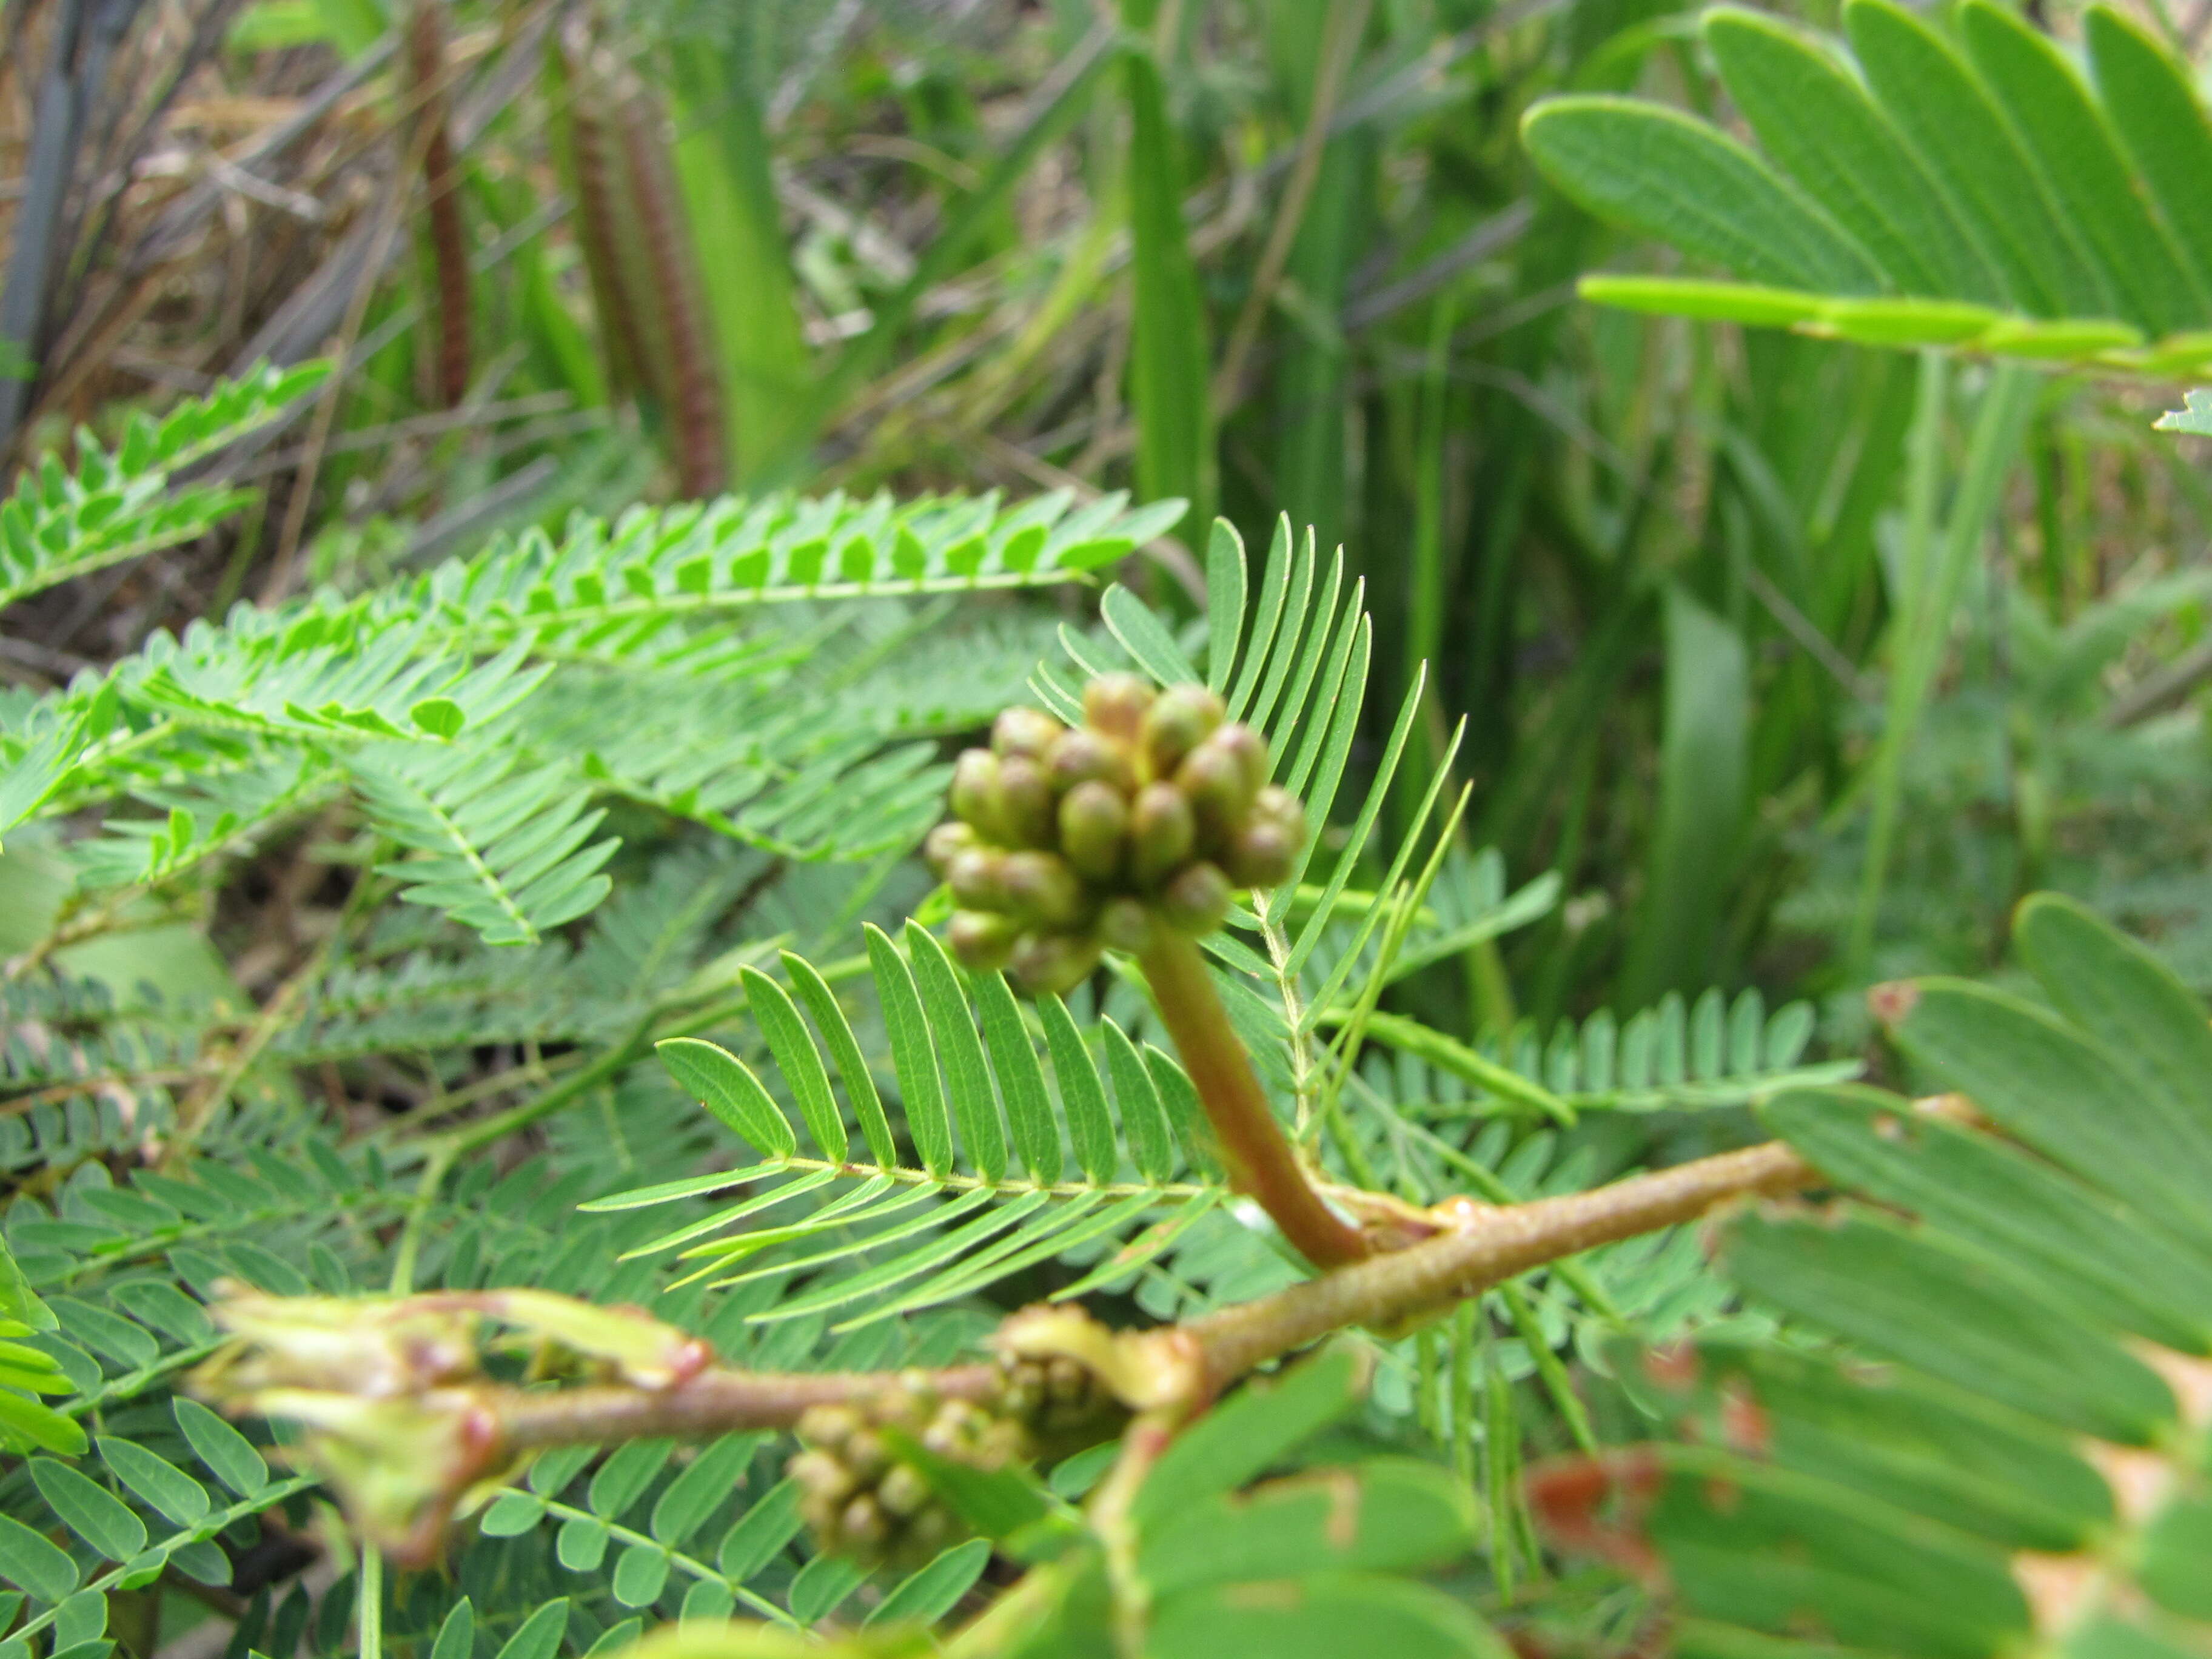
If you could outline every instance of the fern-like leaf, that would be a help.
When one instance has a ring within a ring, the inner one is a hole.
[[[1106,1075],[1060,1004],[1048,998],[1032,1031],[1000,975],[969,979],[925,930],[909,925],[904,953],[879,931],[871,934],[874,976],[915,1163],[852,1161],[845,1126],[849,1110],[879,1158],[888,1127],[848,1017],[805,962],[787,958],[798,1000],[762,975],[747,976],[754,1009],[797,1119],[739,1055],[697,1038],[662,1044],[662,1057],[677,1082],[763,1156],[740,1170],[681,1180],[592,1202],[590,1211],[656,1207],[748,1188],[746,1194],[638,1246],[641,1256],[679,1250],[692,1275],[729,1286],[771,1279],[787,1288],[756,1322],[842,1315],[842,1330],[968,1297],[1052,1256],[1121,1239],[1151,1219],[1145,1238],[1112,1256],[1105,1278],[1133,1273],[1223,1195],[1210,1179],[1177,1182],[1160,1071],[1188,1091],[1179,1068],[1155,1049],[1139,1064],[1114,1062],[1117,1039],[1133,1063],[1137,1052],[1110,1026],[1106,1041],[1120,1121],[1110,1112]],[[829,1081],[833,1066],[845,1085],[847,1106],[837,1106]],[[800,1001],[822,1030],[818,1043],[798,1015]],[[1177,1114],[1195,1111],[1175,1090]]]
[[[329,364],[315,362],[285,371],[265,367],[183,402],[158,421],[143,414],[131,416],[119,446],[110,451],[81,431],[77,467],[70,473],[53,458],[27,470],[13,494],[0,504],[0,609],[30,593],[113,563],[194,538],[248,501],[246,492],[211,486],[170,487],[176,474],[273,419],[327,377]]]
[[[613,839],[589,842],[605,811],[587,811],[588,792],[579,787],[574,770],[557,763],[526,769],[511,748],[483,740],[452,745],[374,744],[347,757],[347,766],[379,830],[419,855],[383,867],[404,883],[402,898],[438,908],[495,945],[536,945],[545,932],[587,912],[605,896],[611,883],[599,870],[619,844]]]

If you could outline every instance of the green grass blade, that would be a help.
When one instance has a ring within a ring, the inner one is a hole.
[[[1123,52],[1124,87],[1131,122],[1127,180],[1133,246],[1133,313],[1130,359],[1131,402],[1137,426],[1136,472],[1139,495],[1148,501],[1182,497],[1193,507],[1182,533],[1195,550],[1213,513],[1215,457],[1209,384],[1211,357],[1204,307],[1182,217],[1183,175],[1177,139],[1169,118],[1163,76],[1149,51],[1139,46]],[[1123,0],[1126,17],[1133,0]]]

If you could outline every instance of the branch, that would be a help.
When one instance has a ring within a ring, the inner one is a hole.
[[[1465,1225],[1399,1251],[1371,1258],[1240,1306],[1225,1309],[1177,1328],[1200,1352],[1209,1392],[1216,1392],[1256,1366],[1349,1326],[1389,1326],[1474,1296],[1525,1272],[1590,1249],[1697,1218],[1725,1202],[1745,1197],[1780,1195],[1820,1181],[1819,1172],[1784,1143],[1771,1142],[1617,1182],[1592,1190],[1498,1208],[1481,1208],[1463,1199]],[[1431,1214],[1449,1215],[1449,1204]]]
[[[554,1391],[489,1390],[478,1399],[493,1410],[502,1446],[515,1452],[568,1444],[603,1444],[646,1437],[708,1438],[741,1430],[790,1427],[811,1407],[848,1405],[881,1395],[898,1383],[899,1372],[773,1373],[742,1371],[715,1365],[672,1389],[656,1390],[623,1385],[606,1385]],[[998,1385],[997,1370],[988,1364],[973,1364],[927,1373],[930,1387],[940,1398],[988,1400]]]
[[[238,1339],[194,1374],[195,1389],[231,1412],[288,1419],[303,1426],[299,1451],[334,1481],[362,1534],[404,1563],[429,1561],[451,1513],[511,1472],[515,1456],[558,1444],[609,1444],[644,1437],[708,1438],[734,1431],[793,1426],[811,1407],[847,1407],[918,1389],[994,1411],[1006,1406],[1008,1377],[1025,1364],[1075,1363],[1099,1389],[1138,1414],[1139,1438],[1158,1443],[1246,1370],[1351,1325],[1389,1328],[1564,1256],[1692,1219],[1736,1198],[1783,1194],[1819,1182],[1818,1171],[1778,1141],[1620,1181],[1591,1191],[1496,1208],[1456,1199],[1427,1213],[1445,1233],[1186,1324],[1116,1334],[1073,1307],[1041,1306],[1011,1316],[994,1339],[999,1359],[926,1373],[759,1373],[720,1367],[701,1340],[632,1309],[602,1308],[548,1292],[517,1290],[348,1299],[269,1297],[240,1291],[213,1310]],[[479,1322],[488,1319],[516,1329],[544,1355],[568,1355],[618,1381],[567,1389],[500,1385],[481,1370]]]

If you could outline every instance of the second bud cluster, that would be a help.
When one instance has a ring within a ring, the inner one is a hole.
[[[962,754],[951,787],[954,817],[931,833],[927,854],[958,904],[948,937],[956,954],[972,969],[1006,968],[1030,992],[1065,991],[1091,972],[1104,948],[1143,951],[1162,927],[1195,937],[1220,925],[1235,889],[1273,887],[1291,877],[1307,835],[1303,809],[1293,795],[1269,783],[1267,742],[1249,727],[1226,720],[1221,700],[1205,687],[1182,684],[1158,692],[1136,676],[1112,673],[1085,688],[1084,724],[1071,727],[1036,709],[1012,707],[998,717],[990,746]]]

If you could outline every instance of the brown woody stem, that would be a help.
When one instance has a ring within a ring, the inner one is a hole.
[[[1139,955],[1139,962],[1212,1125],[1231,1187],[1261,1205],[1290,1243],[1317,1267],[1329,1269],[1364,1260],[1370,1252],[1359,1231],[1332,1211],[1312,1186],[1258,1084],[1243,1043],[1233,1030],[1194,942],[1170,933]]]
[[[1475,1294],[1522,1273],[1586,1249],[1692,1219],[1736,1197],[1785,1193],[1815,1182],[1817,1171],[1779,1141],[1709,1158],[1581,1193],[1471,1212],[1465,1226],[1400,1250],[1375,1255],[1266,1297],[1133,1339],[1145,1344],[1176,1343],[1199,1362],[1191,1372],[1202,1383],[1182,1409],[1193,1409],[1253,1368],[1350,1326],[1384,1326]],[[789,1427],[812,1405],[852,1403],[901,1384],[895,1372],[771,1373],[710,1366],[678,1385],[659,1389],[614,1384],[545,1391],[480,1386],[474,1392],[477,1407],[489,1413],[500,1444],[511,1450],[664,1437],[695,1439],[747,1429]],[[973,1364],[927,1373],[928,1385],[942,1396],[987,1401],[1000,1384],[995,1366]]]
[[[769,1373],[710,1367],[677,1386],[659,1389],[614,1385],[547,1391],[483,1390],[479,1399],[495,1415],[500,1443],[513,1451],[567,1444],[595,1444],[644,1437],[701,1438],[746,1429],[789,1427],[811,1406],[853,1403],[899,1386],[898,1372]],[[929,1384],[941,1397],[986,1400],[1000,1385],[995,1367],[979,1363],[928,1373]]]
[[[1819,1173],[1783,1142],[1771,1142],[1626,1179],[1585,1192],[1472,1212],[1466,1225],[1395,1252],[1382,1255],[1249,1303],[1224,1310],[1178,1328],[1201,1352],[1208,1387],[1216,1390],[1255,1367],[1351,1325],[1385,1326],[1474,1295],[1522,1273],[1565,1256],[1700,1217],[1722,1202],[1742,1196],[1780,1194],[1811,1185]]]

